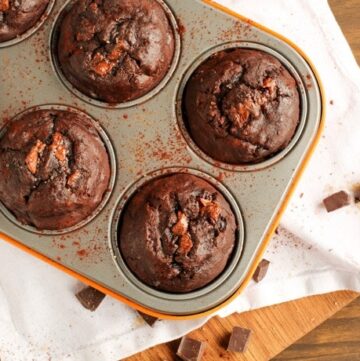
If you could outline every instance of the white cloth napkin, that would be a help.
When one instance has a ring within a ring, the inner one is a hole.
[[[360,208],[353,205],[330,214],[326,213],[320,204],[324,196],[341,189],[351,190],[352,184],[360,181],[360,71],[342,34],[325,0],[259,0],[255,1],[235,0],[218,0],[223,4],[285,35],[297,43],[313,60],[319,71],[327,92],[328,101],[333,100],[334,104],[328,106],[326,130],[318,148],[281,223],[297,237],[284,229],[272,240],[265,257],[272,261],[267,277],[259,284],[251,283],[243,294],[219,314],[224,315],[311,295],[342,289],[360,290]],[[99,361],[115,361],[152,346],[181,336],[204,323],[207,319],[174,322],[160,321],[152,329],[142,322],[133,310],[107,296],[95,314],[84,310],[73,295],[81,286],[76,280],[25,254],[4,242],[0,242],[0,361]]]

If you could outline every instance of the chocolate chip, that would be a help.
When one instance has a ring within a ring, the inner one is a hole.
[[[148,325],[152,327],[158,320],[158,318],[148,315],[139,311],[137,311],[138,313]]]
[[[254,281],[259,282],[263,280],[267,273],[270,262],[268,260],[264,259],[263,258],[259,264],[253,276]]]
[[[353,187],[354,202],[357,204],[358,203],[360,203],[360,184],[357,184],[357,185]]]
[[[180,357],[181,360],[186,361],[197,361],[201,360],[203,354],[206,346],[206,343],[201,341],[195,340],[185,336],[181,339],[181,341],[176,354]]]
[[[172,227],[172,231],[174,234],[178,236],[182,236],[186,234],[187,233],[188,225],[188,220],[185,214],[180,211],[178,211],[178,220],[176,224]]]
[[[344,191],[340,191],[324,199],[323,202],[327,212],[331,212],[346,206],[350,204],[350,197],[348,193]]]
[[[228,343],[227,351],[238,352],[245,352],[247,348],[249,341],[251,333],[251,330],[239,327],[234,327]]]
[[[5,12],[5,11],[9,10],[10,6],[9,0],[0,0],[0,10],[1,12]]]
[[[105,297],[105,294],[89,286],[88,286],[76,294],[76,296],[80,303],[87,309],[91,311],[95,311],[99,306]]]
[[[35,145],[31,148],[25,159],[25,164],[26,162],[27,167],[32,174],[36,173],[40,155],[42,154],[46,146],[46,145],[39,140],[37,140]]]

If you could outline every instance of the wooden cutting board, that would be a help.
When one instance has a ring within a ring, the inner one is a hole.
[[[216,317],[212,319],[203,327],[189,334],[190,337],[207,342],[207,347],[203,359],[205,361],[265,361],[269,360],[338,311],[357,297],[357,293],[345,291],[333,293],[321,296],[308,297],[303,299],[239,314],[234,314],[224,319]],[[179,340],[165,344],[160,345],[129,358],[125,361],[168,361],[177,360],[175,355]],[[229,353],[225,351],[231,330],[235,325],[251,329],[253,333],[247,351],[242,354]],[[330,361],[330,358],[297,358],[298,361]],[[345,358],[336,361],[360,361],[354,358],[348,358],[345,352]],[[358,312],[358,325],[360,330],[360,306]],[[284,358],[283,360],[295,360],[295,358]],[[328,333],[331,334],[331,328]],[[310,344],[308,348],[312,349]],[[360,355],[360,346],[358,350]]]
[[[306,298],[240,314],[235,314],[223,319],[216,317],[212,319],[202,328],[191,333],[190,336],[205,341],[209,344],[202,360],[267,361],[278,355],[275,360],[322,361],[360,361],[360,300],[348,308],[339,316],[335,316],[329,324],[324,324],[323,328],[314,331],[314,335],[311,334],[279,355],[278,354],[306,334],[354,300],[359,295],[353,292],[344,291]],[[348,39],[360,64],[360,0],[328,0],[339,23]],[[253,330],[251,342],[246,353],[242,354],[227,353],[225,350],[231,329],[238,325]],[[175,341],[170,343],[158,346],[127,359],[125,361],[168,361],[175,360],[175,354],[179,341]],[[340,325],[338,329],[333,325]]]

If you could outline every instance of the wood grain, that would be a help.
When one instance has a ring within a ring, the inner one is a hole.
[[[329,3],[335,15],[337,20],[347,39],[357,59],[358,63],[360,63],[360,0],[329,0]]]
[[[354,361],[360,361],[360,298],[358,298],[345,308],[314,330],[283,352],[274,358],[273,361],[288,361],[292,360],[313,361],[341,361],[345,360]]]
[[[190,333],[191,337],[208,342],[208,346],[202,360],[255,361],[265,361],[269,360],[295,341],[313,329],[357,297],[357,293],[346,291],[319,296],[309,297],[294,301],[239,314],[235,314],[223,319],[216,317],[212,319],[203,327]],[[242,354],[229,353],[225,351],[230,333],[234,326],[240,326],[253,330],[248,350]],[[179,340],[170,343],[158,346],[129,358],[125,361],[140,361],[165,360],[170,361],[175,360],[175,353]],[[360,321],[360,311],[357,315]],[[349,361],[353,359],[343,359]]]
[[[267,361],[271,359],[278,361],[360,361],[360,300],[354,292],[343,291],[319,296],[310,297],[245,313],[232,315],[224,319],[216,318],[211,319],[204,327],[191,333],[191,337],[206,341],[208,345],[203,360],[207,361],[218,360],[241,361]],[[360,0],[328,0],[341,27],[350,44],[360,64]],[[240,326],[250,328],[253,332],[251,341],[248,350],[243,354],[233,354],[225,351],[230,332],[233,326]],[[175,353],[179,340],[170,343],[158,346],[127,359],[125,361],[169,361],[176,360]],[[355,301],[331,318],[331,316],[355,299]],[[328,320],[317,328],[324,320]]]

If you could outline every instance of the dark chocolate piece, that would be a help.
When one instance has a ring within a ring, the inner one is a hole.
[[[88,286],[77,293],[76,296],[80,303],[87,309],[93,312],[97,309],[105,297],[105,294],[89,286]]]
[[[360,184],[358,184],[353,188],[354,202],[357,203],[355,204],[360,203]]]
[[[350,197],[348,193],[344,191],[340,191],[330,196],[323,200],[323,202],[327,211],[327,212],[331,212],[346,206],[350,204]]]
[[[158,318],[148,315],[139,311],[137,311],[138,313],[148,325],[152,327],[158,320]]]
[[[181,341],[176,354],[180,357],[181,360],[188,361],[197,361],[201,360],[203,354],[206,346],[206,343],[202,341],[192,339],[186,336],[184,336],[181,340]]]
[[[251,334],[251,330],[239,327],[234,327],[229,342],[227,349],[227,351],[238,352],[244,352],[246,351],[249,340]]]
[[[262,259],[262,260],[259,264],[253,276],[254,281],[259,282],[263,280],[267,273],[269,266],[270,262],[268,260],[264,259]]]

